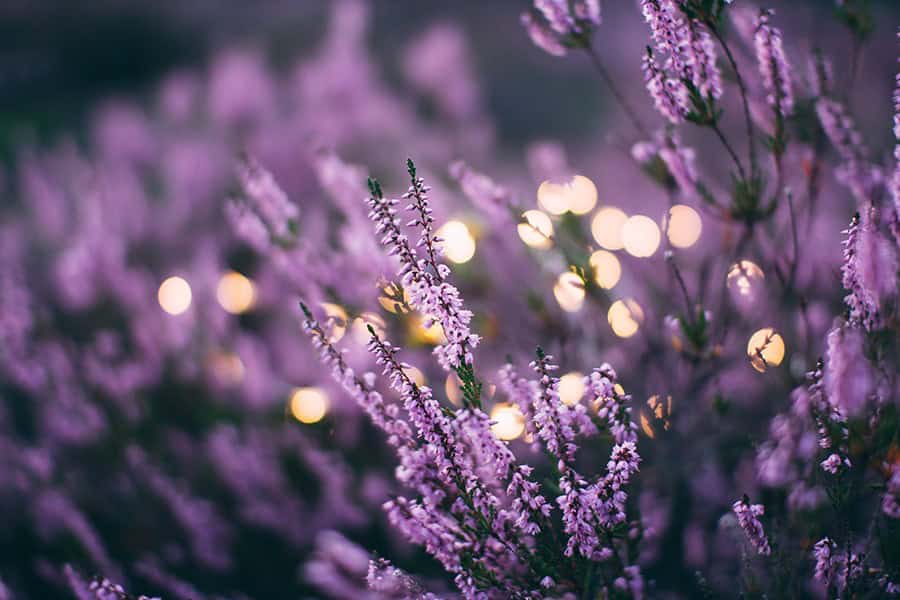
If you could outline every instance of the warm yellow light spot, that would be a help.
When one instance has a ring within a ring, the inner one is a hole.
[[[178,315],[187,311],[190,306],[192,299],[192,294],[190,286],[186,280],[177,276],[172,276],[163,281],[158,290],[158,301],[162,309],[166,312],[172,315]]]
[[[466,225],[459,221],[449,221],[439,228],[436,233],[438,237],[443,239],[442,244],[446,258],[455,263],[460,264],[468,262],[474,256],[476,248],[476,241]]]
[[[572,406],[579,403],[585,392],[584,375],[578,372],[570,372],[560,377],[558,391],[560,399],[564,404]]]
[[[207,367],[215,379],[220,383],[226,385],[237,385],[242,381],[245,373],[245,369],[243,363],[238,355],[230,352],[221,352],[217,351],[210,354],[207,359]]]
[[[375,313],[366,311],[352,321],[351,326],[351,333],[354,340],[359,344],[363,345],[369,342],[371,335],[367,328],[370,324],[379,336],[383,337],[385,328],[385,321],[381,316]]]
[[[426,383],[426,379],[422,371],[416,367],[412,366],[408,366],[403,369],[404,373],[418,386],[424,386]]]
[[[740,297],[749,298],[754,294],[754,288],[766,278],[761,268],[750,260],[741,260],[730,267],[727,277],[727,285],[729,289]]]
[[[702,222],[699,213],[691,207],[686,205],[675,205],[670,208],[668,213],[667,234],[669,242],[676,248],[687,248],[693,246],[698,240],[701,234],[702,228]]]
[[[558,303],[562,309],[568,312],[575,312],[581,309],[585,296],[584,282],[578,275],[572,272],[565,272],[560,275],[553,289],[553,293]]]
[[[518,224],[517,229],[519,236],[525,244],[531,247],[539,249],[546,249],[552,247],[552,238],[554,231],[552,222],[546,214],[538,210],[530,210],[523,213],[524,222]]]
[[[621,266],[617,257],[611,252],[604,250],[597,250],[590,256],[590,264],[594,272],[594,279],[598,286],[604,289],[612,289],[618,282],[621,276]]]
[[[629,218],[622,227],[622,240],[625,250],[630,254],[636,257],[650,257],[655,253],[660,243],[660,231],[655,221],[645,215],[636,215]]]
[[[321,420],[327,412],[329,403],[327,395],[322,389],[315,387],[302,387],[293,389],[290,399],[290,411],[295,418],[302,423],[308,424],[312,424]]]
[[[628,219],[627,214],[620,209],[615,207],[605,207],[596,212],[592,220],[591,227],[592,234],[597,243],[603,248],[610,250],[618,250],[623,248],[622,229]]]
[[[575,175],[568,185],[571,190],[570,195],[571,198],[569,206],[569,210],[576,215],[583,215],[588,213],[593,210],[597,203],[598,194],[597,189],[593,182],[589,178],[579,175]]]
[[[586,214],[594,208],[597,202],[597,190],[595,184],[588,178],[580,175],[576,175],[567,180],[555,182],[547,180],[540,185],[537,193],[539,206],[551,214],[558,215],[570,211],[577,215]]]
[[[458,377],[455,373],[452,373],[447,376],[445,383],[445,392],[448,399],[454,406],[461,406],[463,398],[460,381]]]
[[[217,300],[224,310],[233,314],[240,314],[252,308],[256,299],[256,289],[252,281],[238,272],[231,271],[224,274],[219,280],[216,291]]]
[[[768,367],[776,367],[781,364],[785,354],[785,347],[784,342],[781,336],[771,328],[765,328],[755,332],[751,337],[748,343],[747,349],[747,353],[750,358],[751,365],[759,372],[765,372]]]
[[[424,327],[424,319],[418,315],[414,315],[408,322],[408,330],[411,337],[414,341],[420,344],[438,345],[444,343],[446,339],[443,333],[443,329],[439,323],[434,323],[428,328]]]
[[[491,420],[495,422],[491,427],[493,432],[496,437],[502,440],[512,440],[521,436],[525,428],[524,417],[517,406],[506,403],[496,403],[492,409],[490,415]]]
[[[610,307],[608,311],[608,321],[613,331],[618,337],[627,338],[632,336],[637,332],[644,317],[642,309],[634,299],[616,300]]]
[[[625,391],[621,384],[617,383],[614,386],[614,390],[616,394],[620,397],[621,397],[625,395]]]
[[[345,334],[348,324],[348,316],[344,308],[337,304],[325,302],[319,304],[327,316],[325,326],[328,335],[328,339],[331,343],[335,343],[341,340]]]
[[[555,182],[549,180],[543,182],[539,187],[537,193],[538,205],[544,210],[554,215],[561,215],[569,209],[569,200],[565,183]]]

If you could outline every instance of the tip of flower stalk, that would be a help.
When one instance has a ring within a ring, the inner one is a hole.
[[[372,337],[377,339],[377,334],[372,324],[370,323],[366,323],[366,325],[367,329]]]
[[[383,193],[380,184],[377,179],[370,176],[367,180],[367,184],[370,191],[373,196],[377,198],[383,198]]]
[[[406,163],[408,172],[411,178],[415,179],[416,175],[416,168],[414,163],[412,159],[411,158],[407,158],[407,162]]]
[[[303,312],[307,319],[311,319],[312,317],[311,311],[309,309],[302,300],[301,302],[300,300],[299,304]]]
[[[536,354],[539,359],[542,360],[544,359],[546,355],[545,352],[541,346],[537,346],[536,349]]]

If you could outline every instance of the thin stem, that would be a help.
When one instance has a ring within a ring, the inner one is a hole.
[[[610,92],[631,121],[636,130],[645,138],[649,139],[651,136],[648,130],[619,90],[609,72],[603,64],[593,47],[589,43],[585,45],[585,49],[591,60]]]
[[[746,173],[736,153],[721,130],[716,122],[713,122],[711,126],[714,131],[728,152],[738,169],[742,180],[747,180]]]
[[[748,95],[746,86],[735,59],[729,47],[713,22],[707,20],[706,24],[710,31],[719,43],[725,53],[731,67],[734,72],[737,84],[741,95],[748,142],[748,152],[750,159],[751,171],[756,173],[757,167],[757,161],[753,123],[750,114]]]
[[[798,264],[799,252],[798,234],[795,211],[792,192],[788,191],[786,195],[788,201],[790,220],[792,235],[792,259],[788,281],[789,290],[793,285]]]
[[[689,294],[682,276],[671,255],[667,255],[667,261],[671,266],[684,298],[688,316],[688,321],[692,326],[694,322],[694,316]]]

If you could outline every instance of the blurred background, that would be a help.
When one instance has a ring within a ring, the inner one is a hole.
[[[238,46],[262,48],[276,67],[285,68],[316,47],[324,35],[330,2],[323,0],[239,2],[235,1],[137,2],[102,0],[74,3],[63,0],[7,0],[0,9],[0,150],[7,159],[18,142],[51,139],[62,130],[78,130],[93,103],[112,95],[145,98],[161,77],[174,68],[201,69],[218,50]],[[528,2],[513,0],[424,3],[411,0],[376,0],[372,2],[372,30],[367,42],[389,81],[399,81],[401,56],[405,44],[426,26],[445,21],[461,26],[471,46],[474,64],[501,142],[506,149],[539,136],[556,136],[575,143],[601,133],[608,124],[608,100],[601,83],[591,74],[586,56],[562,61],[537,51],[516,20]],[[604,7],[607,26],[601,34],[598,47],[616,49],[609,61],[616,72],[627,73],[639,66],[639,55],[631,51],[644,45],[638,12],[629,0]],[[811,48],[845,40],[849,48],[849,33],[830,17],[834,3],[829,0],[800,0],[789,3],[777,2],[776,10],[790,13],[793,35]],[[891,28],[900,10],[892,0],[870,0],[877,27],[866,61],[878,63],[893,55]],[[850,51],[834,56],[838,71],[849,67]],[[868,127],[887,144],[889,132],[868,122]]]
[[[577,391],[581,375],[608,359],[640,407],[653,400],[642,433],[646,449],[640,504],[658,534],[646,540],[645,574],[669,597],[697,597],[694,570],[709,572],[717,589],[732,593],[739,553],[718,524],[739,490],[757,491],[752,450],[823,350],[825,332],[842,307],[839,236],[853,210],[853,201],[829,174],[819,211],[804,205],[807,260],[799,270],[797,290],[783,292],[774,273],[788,229],[784,210],[747,255],[754,269],[752,302],[733,313],[725,349],[692,372],[664,323],[679,303],[659,238],[668,197],[630,159],[635,133],[582,52],[558,59],[534,47],[518,20],[525,0],[234,1],[6,0],[0,4],[0,464],[0,600],[4,582],[16,599],[64,597],[73,565],[86,577],[101,573],[134,589],[176,598],[358,598],[370,551],[390,557],[438,590],[452,586],[437,564],[387,526],[379,506],[400,487],[393,479],[394,456],[351,399],[324,373],[301,330],[296,298],[302,296],[329,320],[354,366],[373,368],[364,348],[367,322],[388,331],[408,347],[419,376],[452,401],[459,387],[430,360],[430,349],[441,339],[394,305],[382,278],[392,266],[379,258],[362,203],[366,173],[376,172],[393,195],[405,189],[404,159],[412,154],[434,188],[436,218],[464,232],[454,274],[485,337],[478,366],[492,376],[509,355],[526,365],[538,341],[559,357]],[[875,162],[887,160],[894,146],[889,124],[900,2],[869,1],[875,27],[861,52],[829,0],[773,1],[801,87],[811,49],[823,46],[834,63],[838,95],[851,107]],[[597,187],[584,213],[553,212],[553,226],[590,252],[598,245],[617,253],[615,281],[586,300],[584,291],[558,291],[571,257],[517,233],[516,224],[465,185],[511,202],[509,208],[537,208],[537,185],[561,172],[583,174]],[[640,76],[640,57],[648,35],[635,1],[606,2],[594,46],[636,111],[655,131],[659,123]],[[695,199],[680,198],[703,225],[678,254],[690,287],[699,300],[723,297],[737,226],[711,217]],[[284,239],[261,239],[252,219],[253,183],[270,191],[268,179],[237,159],[246,152],[275,174],[293,204]],[[595,206],[650,214],[648,254],[605,245],[589,223]],[[684,126],[684,143],[698,148],[699,170],[723,192],[730,163],[707,132]],[[747,361],[747,338],[767,327],[776,327],[786,340],[768,373]],[[633,297],[643,313],[623,335],[606,309]],[[799,135],[787,161],[798,190],[813,144]],[[734,88],[725,99],[725,129],[742,134]],[[507,186],[501,193],[462,167],[447,169],[458,158]],[[531,458],[520,421],[511,423],[514,449]],[[732,30],[742,65],[754,68],[751,46]],[[588,463],[601,469],[609,451],[589,446]]]

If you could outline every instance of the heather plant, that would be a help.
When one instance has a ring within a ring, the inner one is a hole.
[[[130,590],[183,599],[272,597],[399,598],[886,597],[900,586],[900,469],[898,465],[898,332],[900,243],[900,78],[895,81],[890,159],[883,132],[889,94],[875,94],[888,46],[877,35],[888,9],[857,0],[829,8],[848,43],[834,35],[814,49],[791,27],[802,24],[793,5],[772,10],[724,0],[643,0],[628,6],[593,1],[535,0],[520,19],[526,35],[560,73],[588,61],[611,98],[602,139],[536,140],[513,157],[500,145],[461,31],[443,22],[403,40],[402,61],[384,78],[365,41],[369,14],[362,2],[336,2],[322,43],[289,72],[270,70],[261,54],[246,49],[218,54],[205,74],[180,73],[164,81],[151,108],[116,102],[97,111],[84,146],[73,141],[21,151],[9,190],[21,210],[4,214],[0,244],[0,598],[57,597],[128,600]],[[413,154],[402,177],[394,163]]]

